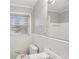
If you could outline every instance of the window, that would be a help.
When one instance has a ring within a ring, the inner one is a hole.
[[[10,18],[11,31],[11,32],[20,33],[27,33],[28,31],[28,16],[21,16],[15,15],[11,15]]]

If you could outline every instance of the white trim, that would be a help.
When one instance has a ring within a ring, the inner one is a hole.
[[[9,6],[21,7],[25,8],[29,8],[33,9],[34,8],[29,6],[23,5],[16,4],[12,4]]]
[[[10,14],[19,15],[30,15],[31,13],[19,12],[10,12]]]

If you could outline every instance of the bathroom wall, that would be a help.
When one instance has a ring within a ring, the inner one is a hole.
[[[67,41],[69,41],[69,11],[64,11],[64,12],[60,14],[60,22],[61,26],[60,27],[60,37],[63,37],[61,38]]]
[[[69,20],[68,11],[66,11],[62,13],[52,12],[48,12],[48,16],[50,16],[50,21],[48,25],[48,36],[51,37],[63,40],[69,41],[69,22],[68,24]]]
[[[68,23],[69,21],[69,11],[65,11],[61,13],[50,11],[48,11],[48,16],[50,16],[51,22],[54,23]]]
[[[17,53],[15,52],[20,51],[18,52],[23,51],[25,51],[23,52],[28,53],[28,48],[31,43],[32,40],[30,39],[29,38],[27,34],[21,34],[13,33],[11,32],[10,47],[11,51],[10,49],[11,58],[9,59],[16,59]]]
[[[50,49],[58,55],[62,57],[64,59],[69,59],[69,46],[68,42],[61,40],[53,38],[51,38],[44,36],[36,34],[33,34],[33,43],[37,45],[39,48],[40,52],[42,52],[44,48],[49,48]]]
[[[31,13],[32,12],[32,8],[20,7],[21,6],[17,7],[19,6],[10,6],[10,12],[13,13],[11,12],[21,13],[25,13],[23,14],[27,13]]]
[[[60,30],[60,38],[64,39],[65,41],[69,41],[69,23],[61,23]]]
[[[34,8],[33,7],[32,20],[33,24],[32,28],[33,26],[33,31],[34,33],[43,34],[46,32],[46,26],[47,14],[47,4],[46,0],[38,0]]]
[[[54,38],[56,38],[62,40],[69,41],[69,23],[51,23],[48,28],[48,36]]]
[[[11,42],[10,47],[10,53],[11,51],[10,55],[11,53],[11,58],[9,59],[16,59],[16,55],[17,55],[16,51],[23,51],[27,53],[28,53],[28,48],[31,43],[32,40],[28,37],[28,34],[16,33],[12,31],[11,32],[11,33],[10,37],[11,35],[10,42]],[[20,7],[15,6],[11,6],[11,12],[10,10],[11,14],[11,16],[14,11],[15,13],[13,15],[16,15],[17,12],[19,15],[23,15],[23,16],[28,13],[31,13],[32,11],[32,9]]]
[[[48,11],[48,17],[49,15],[51,20],[49,21],[52,23],[60,23],[59,15],[61,15],[57,12],[54,12]]]
[[[60,14],[60,23],[68,23],[69,21],[69,11],[65,11],[61,13]]]

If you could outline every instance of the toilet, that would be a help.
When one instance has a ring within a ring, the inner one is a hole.
[[[29,59],[49,59],[49,55],[45,53],[38,53],[40,54],[35,54],[29,55]]]
[[[45,53],[41,53],[37,54],[34,54],[28,55],[23,58],[22,59],[49,59],[49,55]],[[16,59],[21,59],[21,56],[20,58],[20,54],[19,57],[18,55]]]

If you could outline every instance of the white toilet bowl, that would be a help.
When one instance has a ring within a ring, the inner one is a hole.
[[[49,55],[45,53],[38,53],[40,54],[35,54],[29,55],[29,59],[48,59],[49,57]]]

